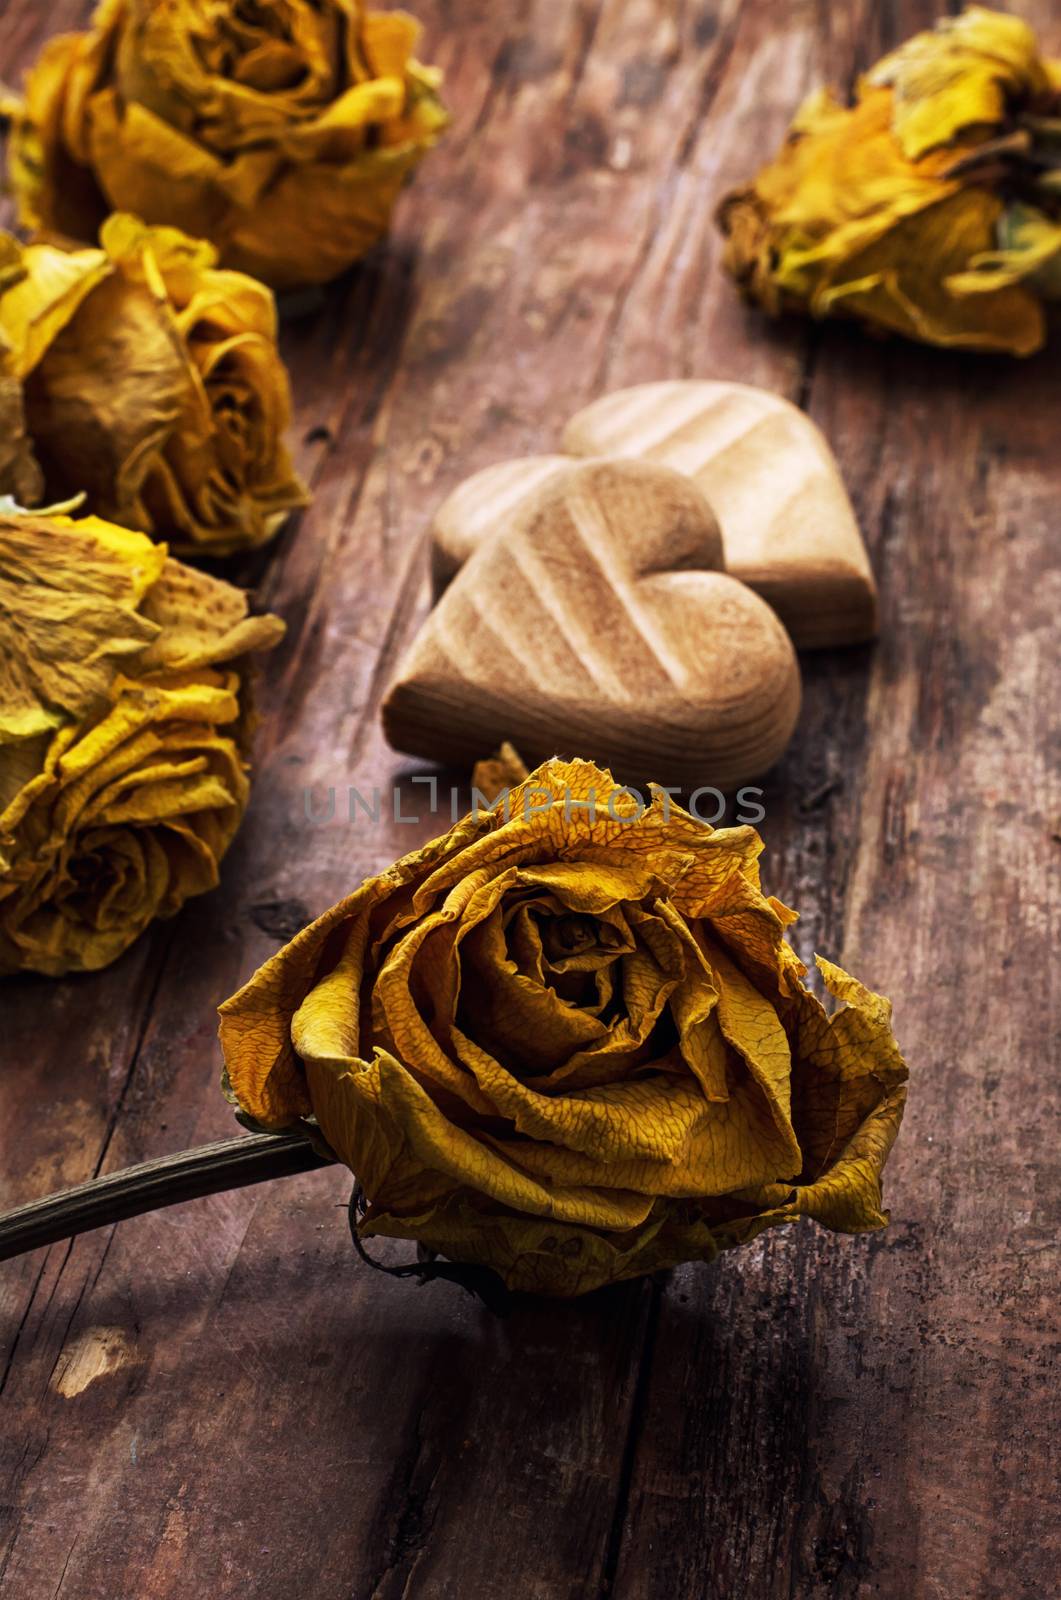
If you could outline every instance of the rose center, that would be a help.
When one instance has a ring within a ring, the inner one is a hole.
[[[597,926],[593,920],[583,915],[571,913],[558,916],[541,918],[541,935],[544,954],[551,963],[594,948],[599,943]]]

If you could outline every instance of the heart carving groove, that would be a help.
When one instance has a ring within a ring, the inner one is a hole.
[[[383,704],[383,729],[394,748],[447,763],[468,765],[507,738],[531,764],[560,752],[593,758],[633,784],[650,779],[687,791],[707,784],[725,788],[762,774],[784,751],[798,715],[801,679],[792,643],[770,606],[724,570],[720,528],[701,494],[688,479],[664,466],[632,461],[568,462],[523,503],[503,536],[483,542],[446,590],[398,670]]]

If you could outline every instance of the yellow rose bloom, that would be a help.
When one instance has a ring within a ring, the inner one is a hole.
[[[760,837],[748,826],[713,831],[655,792],[649,806],[586,762],[549,762],[482,812],[362,886],[297,936],[220,1009],[228,1085],[245,1117],[273,1129],[312,1117],[333,1152],[355,1172],[369,1204],[359,1233],[409,1239],[454,1261],[490,1267],[512,1288],[564,1296],[716,1253],[804,1215],[848,1233],[883,1227],[880,1175],[902,1118],[907,1072],[891,1033],[889,1004],[831,965],[819,962],[825,984],[846,1006],[831,1017],[802,981],[805,970],[783,937],[795,915],[759,888]]]
[[[24,224],[91,240],[109,210],[131,211],[153,223],[173,225],[217,244],[224,265],[250,273],[277,288],[327,281],[342,272],[386,233],[399,191],[447,121],[437,93],[441,75],[414,59],[419,25],[403,12],[376,13],[351,0],[102,0],[88,32],[60,36],[49,43],[27,79],[25,104],[16,117],[10,169]]]
[[[717,218],[727,241],[724,262],[746,295],[769,311],[806,310],[817,317],[840,313],[932,344],[1025,355],[1041,347],[1047,335],[1047,304],[1061,299],[1061,146],[1057,134],[1061,89],[1058,67],[1042,58],[1032,29],[1018,19],[975,7],[915,37],[876,65],[860,82],[853,108],[820,90],[803,104],[778,155],[751,184],[724,197]]]
[[[271,292],[244,274],[217,269],[214,247],[169,228],[149,228],[129,215],[114,215],[102,226],[100,248],[68,250],[43,242],[24,245],[0,235],[0,368],[22,385],[27,430],[53,502],[83,492],[93,514],[166,540],[178,552],[221,556],[262,544],[308,496],[292,465],[284,438],[291,417],[288,378],[276,346],[276,316]]]
[[[247,656],[275,645],[284,629],[277,617],[249,617],[243,592],[183,566],[142,535],[101,521],[0,511],[0,975],[26,970],[52,975],[103,967],[118,957],[155,917],[171,916],[190,897],[216,886],[219,863],[235,833],[250,795],[246,761],[251,726]]]

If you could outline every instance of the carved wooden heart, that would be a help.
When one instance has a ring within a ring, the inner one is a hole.
[[[630,457],[659,461],[693,478],[716,514],[722,530],[727,569],[773,604],[798,647],[817,647],[856,643],[876,635],[877,597],[870,564],[843,484],[825,438],[805,414],[776,395],[742,385],[707,381],[674,381],[646,384],[605,396],[578,414],[566,427],[562,443],[569,456]],[[507,523],[523,497],[562,470],[565,456],[542,456],[492,466],[461,485],[440,509],[433,530],[433,567],[438,591],[482,540]]]
[[[507,530],[533,493],[573,465],[570,455],[552,455],[520,458],[491,465],[462,482],[449,496],[437,512],[432,526],[431,555],[433,589],[436,601],[459,570],[489,536]]]
[[[564,431],[563,446],[570,455],[634,457],[658,461],[690,476],[706,496],[722,528],[727,568],[773,604],[799,646],[854,643],[873,637],[877,629],[877,596],[871,568],[848,497],[826,439],[803,411],[776,395],[743,385],[705,381],[673,381],[645,384],[605,396],[575,416]]]
[[[724,789],[760,775],[782,754],[795,725],[800,699],[799,670],[791,642],[773,611],[741,582],[724,572],[719,527],[701,494],[687,478],[655,463],[610,461],[570,463],[527,500],[502,536],[485,540],[447,589],[405,658],[387,694],[382,719],[388,741],[399,750],[465,767],[508,738],[530,764],[558,753],[596,759],[633,784],[651,779],[688,791],[707,784]]]

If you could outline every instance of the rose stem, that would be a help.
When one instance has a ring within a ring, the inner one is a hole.
[[[181,1202],[277,1178],[301,1174],[334,1164],[298,1132],[281,1134],[255,1134],[213,1143],[107,1174],[0,1215],[0,1260],[138,1215]]]

